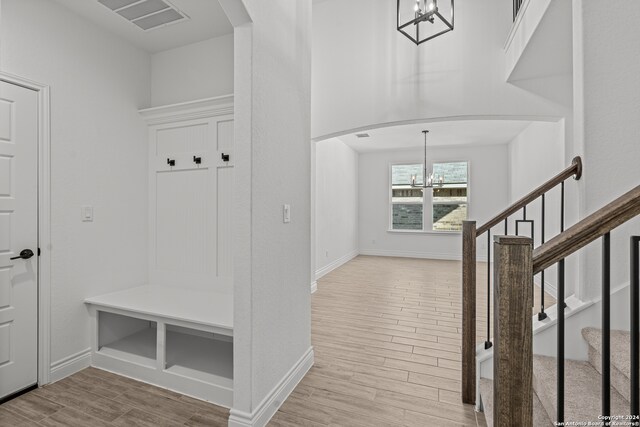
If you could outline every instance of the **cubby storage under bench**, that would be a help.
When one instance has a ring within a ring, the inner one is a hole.
[[[97,367],[163,387],[226,407],[231,407],[233,400],[233,298],[231,294],[166,287],[153,285],[138,287],[86,299],[92,321],[92,364]]]

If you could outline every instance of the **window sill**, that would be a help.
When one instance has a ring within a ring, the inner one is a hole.
[[[460,231],[445,231],[423,230],[402,230],[388,229],[387,231],[388,233],[409,234],[422,234],[445,235],[454,235],[458,236],[463,233]]]

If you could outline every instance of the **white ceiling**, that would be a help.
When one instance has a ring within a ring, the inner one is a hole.
[[[337,138],[358,152],[368,152],[386,150],[394,150],[414,148],[420,148],[424,146],[424,137],[421,131],[425,129],[431,130],[427,138],[427,146],[434,147],[503,144],[510,142],[529,125],[531,121],[501,120],[466,120],[464,121],[450,121],[393,126],[389,127],[359,131],[352,134],[341,136]],[[356,133],[368,133],[370,138],[356,138]]]
[[[148,31],[144,31],[122,17],[101,4],[96,0],[55,0],[76,13],[130,42],[134,45],[151,53],[162,51],[223,35],[233,33],[233,28],[217,0],[169,0],[175,7],[191,18]]]

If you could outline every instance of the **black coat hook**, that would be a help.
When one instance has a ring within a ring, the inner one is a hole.
[[[175,166],[176,162],[174,159],[171,159],[167,158],[167,164],[172,167]]]
[[[196,157],[194,154],[193,158],[193,162],[198,165],[200,165],[202,160],[201,157]]]
[[[231,155],[227,154],[222,153],[221,157],[224,162],[228,162],[230,160],[230,156]]]

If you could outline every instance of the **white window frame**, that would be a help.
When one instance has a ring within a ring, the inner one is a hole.
[[[392,177],[392,171],[394,166],[412,165],[422,165],[422,161],[414,161],[409,160],[405,161],[396,161],[389,163],[387,184],[388,190],[388,228],[387,232],[391,233],[408,234],[426,234],[449,235],[460,235],[462,231],[433,230],[433,193],[430,191],[423,195],[423,212],[422,230],[393,229],[393,222]],[[453,163],[466,162],[467,166],[467,219],[470,215],[471,211],[471,162],[466,159],[457,160],[439,159],[429,161],[427,166],[428,170],[433,170],[433,165],[437,163]]]
[[[387,183],[388,187],[388,195],[389,199],[388,202],[389,220],[388,229],[390,232],[409,233],[422,233],[426,231],[425,224],[425,195],[423,195],[423,199],[421,203],[423,207],[422,216],[422,229],[418,230],[406,229],[394,229],[393,226],[393,182],[392,184],[393,176],[393,166],[403,166],[418,165],[422,166],[422,163],[408,161],[404,162],[391,163],[389,166],[389,175]],[[420,204],[420,202],[407,202],[406,204]]]
[[[470,184],[471,180],[470,175],[470,162],[467,160],[436,160],[431,162],[431,169],[433,172],[434,164],[451,163],[466,163],[467,171],[467,179],[466,186],[467,192],[466,196],[467,212],[467,220],[469,217],[471,204],[470,203]],[[431,203],[430,207],[431,213],[429,217],[430,229],[431,232],[440,234],[445,233],[450,233],[461,234],[461,229],[460,231],[448,230],[433,230],[433,194],[434,193],[430,192],[431,196]]]

